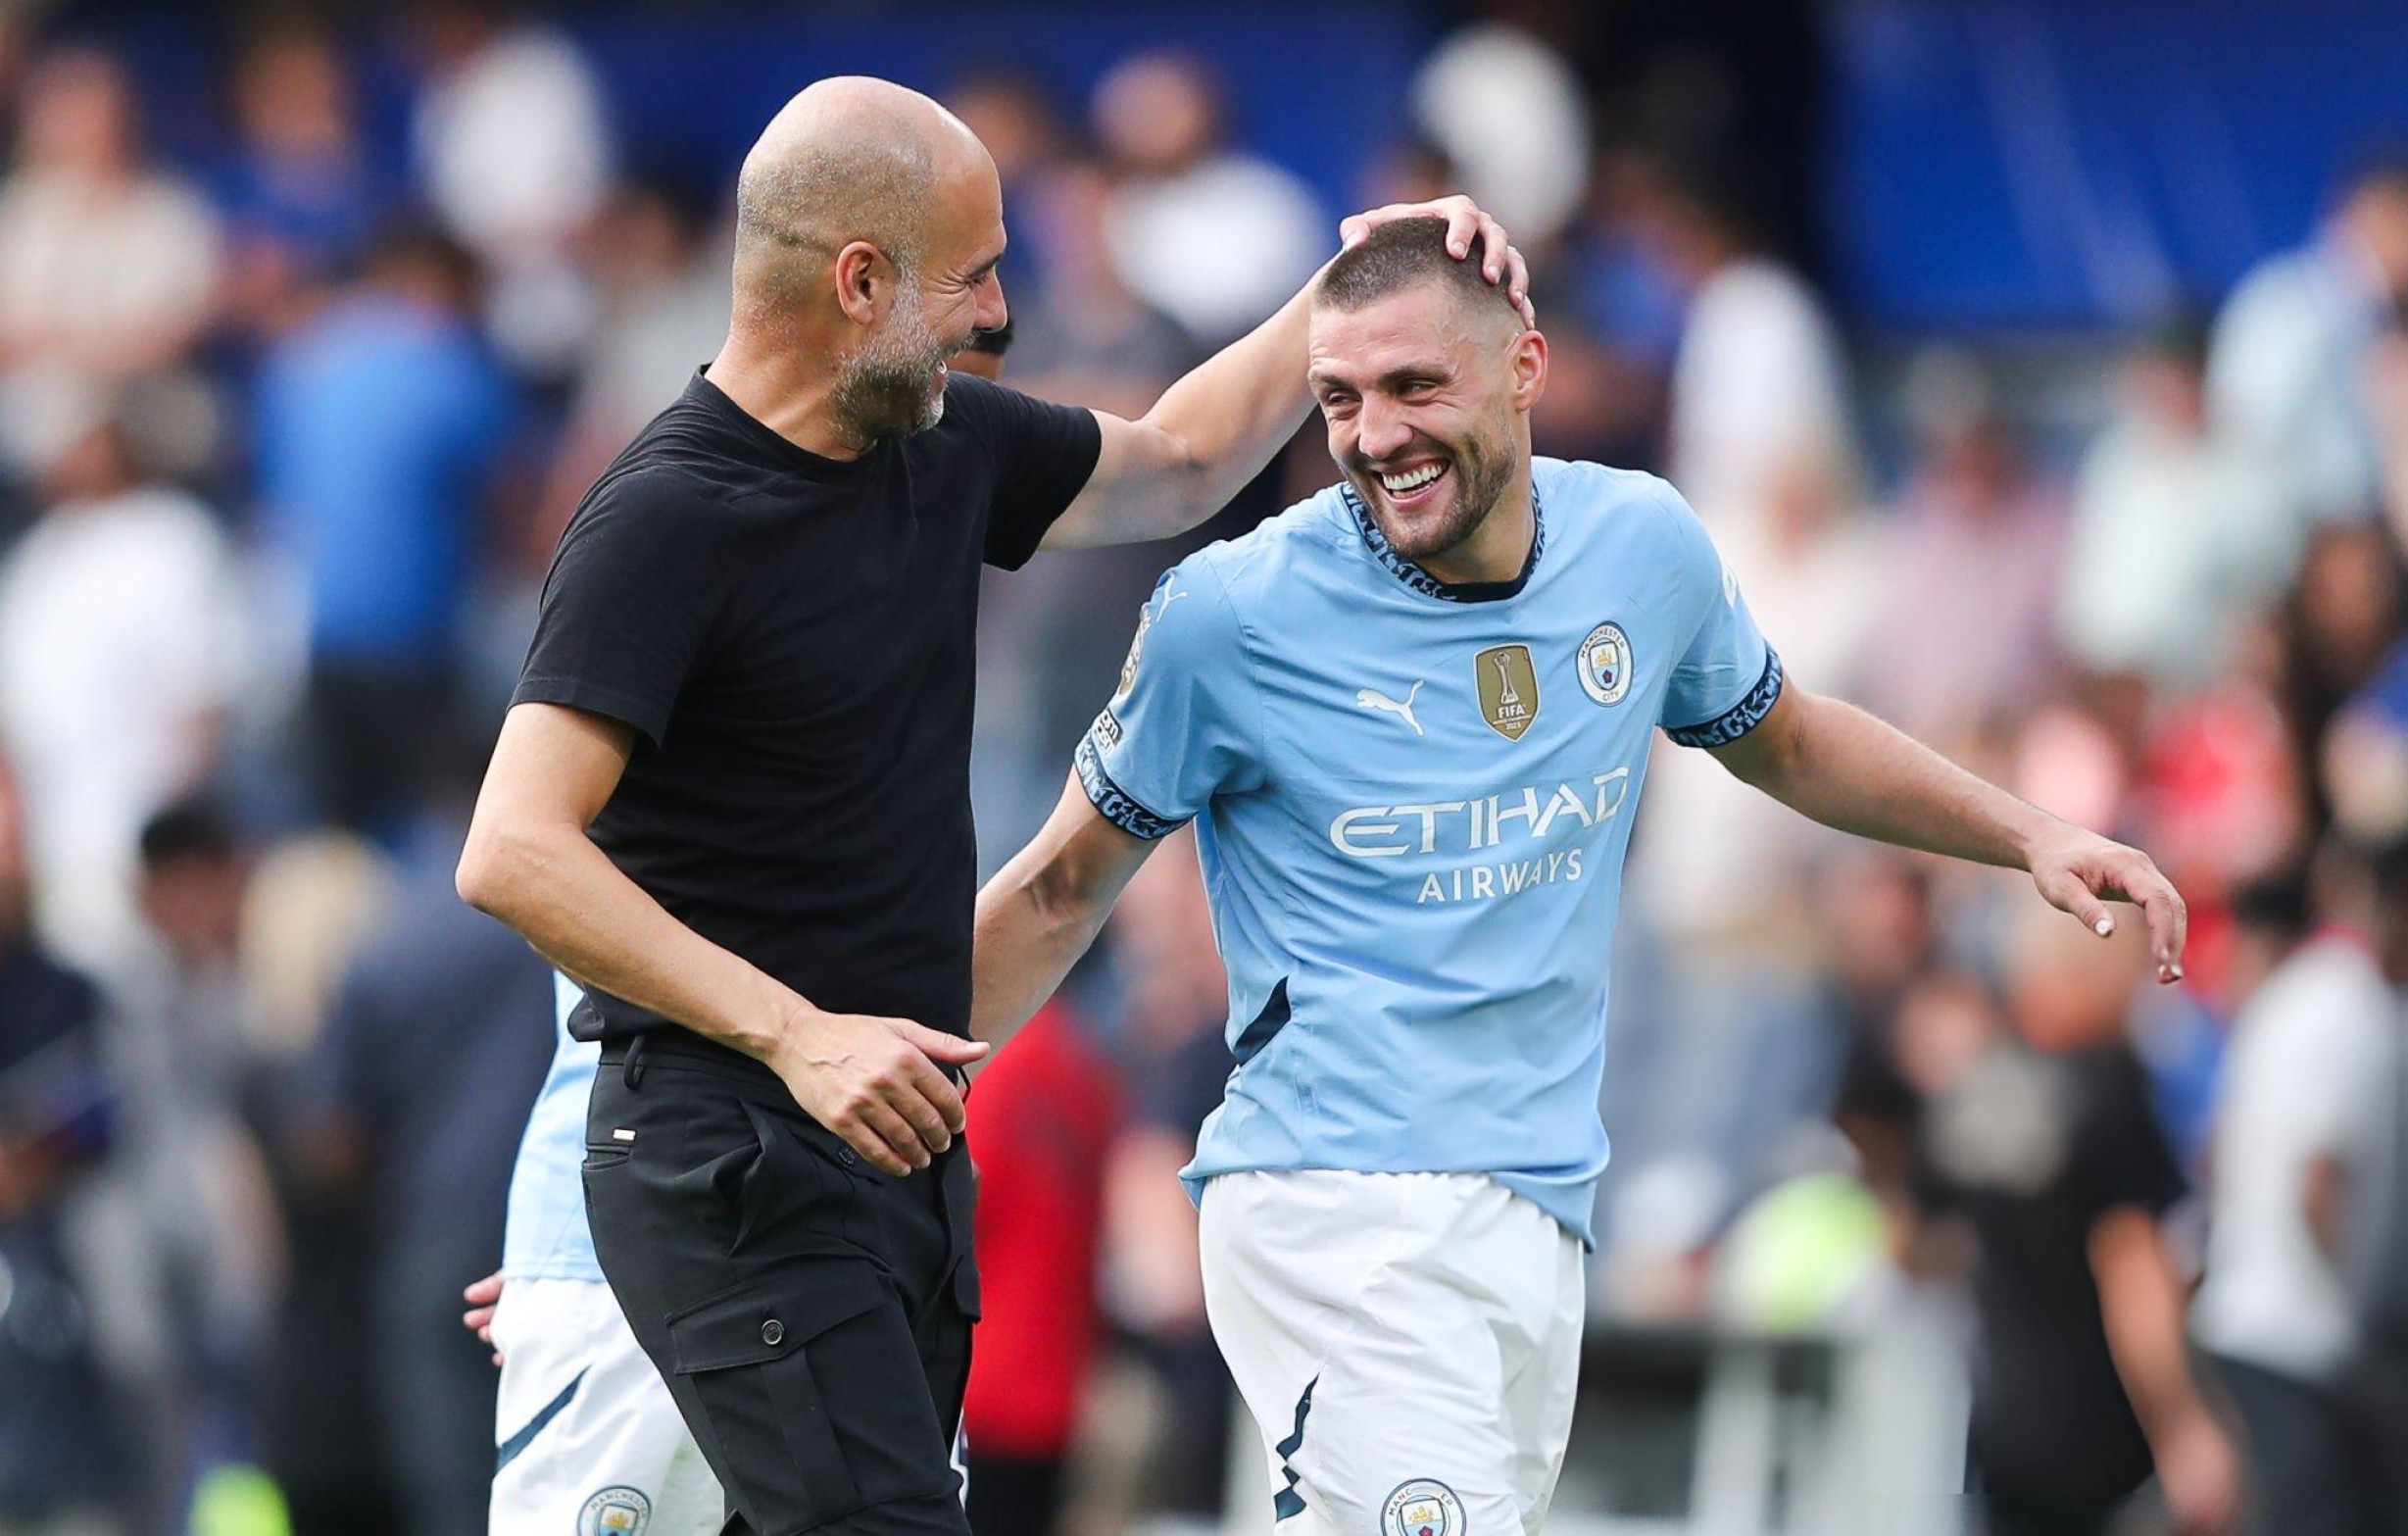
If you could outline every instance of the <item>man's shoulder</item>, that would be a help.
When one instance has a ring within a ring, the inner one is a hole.
[[[1531,473],[1551,546],[1560,542],[1575,550],[1609,549],[1618,559],[1648,554],[1703,536],[1703,529],[1685,499],[1661,476],[1643,471],[1615,468],[1591,462],[1534,458]]]
[[[1165,578],[1185,576],[1191,585],[1206,585],[1223,594],[1242,617],[1251,613],[1272,592],[1286,599],[1302,597],[1312,586],[1293,579],[1305,572],[1334,570],[1346,552],[1346,514],[1341,489],[1334,485],[1294,504],[1244,534],[1207,545],[1175,565]]]

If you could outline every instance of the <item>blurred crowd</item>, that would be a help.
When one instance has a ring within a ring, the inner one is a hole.
[[[1968,1298],[1972,1462],[1990,1530],[2075,1536],[2120,1519],[2375,1536],[2408,1500],[2370,1481],[2408,1441],[2408,160],[2337,167],[2325,223],[2236,287],[2114,340],[1925,348],[1850,329],[1810,280],[1778,188],[1663,103],[1705,90],[1694,73],[1604,86],[1529,29],[1477,17],[1440,37],[1353,203],[1472,190],[1531,256],[1552,368],[1538,450],[1662,471],[1695,505],[1794,677],[1870,707],[2042,806],[2148,848],[2191,900],[2186,983],[2148,990],[2135,922],[2100,942],[2006,876],[1866,848],[1804,824],[1675,748],[1653,763],[1619,940],[1594,1315],[1614,1326],[1852,1333],[1903,1287]],[[479,1531],[493,1447],[491,1363],[458,1323],[460,1286],[494,1267],[508,1168],[551,1042],[547,970],[450,893],[450,867],[554,540],[586,484],[719,342],[726,316],[725,187],[655,173],[614,133],[607,91],[567,32],[462,3],[394,10],[375,45],[405,65],[407,132],[370,131],[356,38],[284,23],[229,32],[213,130],[168,152],[124,59],[0,7],[0,1533]],[[1100,951],[972,1098],[989,1296],[969,1412],[981,1536],[1219,1515],[1231,1396],[1203,1323],[1192,1214],[1174,1178],[1226,1073],[1222,984],[1185,838],[1131,887]],[[1000,71],[933,81],[996,155],[1011,229],[1008,383],[1128,413],[1287,297],[1330,247],[1340,214],[1237,119],[1210,65],[1171,50],[1122,58],[1081,99]],[[975,785],[990,867],[1042,819],[1168,547],[1053,556],[989,584]],[[1199,539],[1232,533],[1334,474],[1313,428]]]

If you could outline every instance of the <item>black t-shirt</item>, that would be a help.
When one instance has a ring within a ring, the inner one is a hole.
[[[1094,472],[1101,435],[1091,413],[1038,402],[972,376],[951,375],[939,424],[845,463],[808,453],[751,418],[699,372],[680,399],[646,427],[588,492],[564,535],[545,587],[537,631],[514,701],[568,705],[632,724],[638,747],[590,834],[613,862],[680,920],[830,1011],[905,1017],[957,1033],[967,1031],[975,867],[968,780],[979,564],[1020,566]],[[594,994],[598,1019],[578,1015],[579,1033],[615,1039],[663,1024],[623,1000]]]
[[[2110,1353],[2089,1257],[2090,1234],[2101,1217],[2121,1208],[2160,1216],[2186,1193],[2186,1182],[2157,1123],[2143,1068],[2128,1049],[2111,1047],[2059,1055],[1998,1050],[1925,1107],[1916,1149],[1918,1194],[1929,1205],[1960,1214],[1975,1234],[1980,1255],[1972,1283],[1983,1329],[1973,1404],[1972,1446],[1987,1487],[2009,1499],[2092,1503],[2118,1499],[2149,1476],[2152,1458]]]

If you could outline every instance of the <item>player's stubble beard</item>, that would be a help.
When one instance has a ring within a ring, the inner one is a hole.
[[[1493,513],[1512,479],[1515,457],[1509,435],[1471,433],[1455,444],[1429,440],[1446,456],[1453,485],[1449,500],[1435,520],[1419,520],[1409,528],[1391,517],[1377,474],[1360,460],[1342,466],[1396,556],[1417,564],[1446,555],[1473,536]]]
[[[943,371],[946,361],[969,342],[969,334],[957,339],[940,338],[929,321],[917,280],[906,275],[886,322],[841,365],[830,404],[852,434],[866,444],[909,436],[935,426],[944,415]]]

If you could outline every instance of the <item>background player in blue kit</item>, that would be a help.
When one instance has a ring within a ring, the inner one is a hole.
[[[1624,856],[1656,727],[1818,821],[1893,843],[2029,871],[2042,897],[2108,936],[2117,899],[2143,908],[2159,980],[2178,979],[2186,917],[2180,897],[2144,855],[2037,811],[1857,710],[1790,683],[1701,526],[1670,486],[1649,475],[1532,457],[1527,420],[1548,379],[1547,341],[1446,256],[1441,223],[1408,220],[1373,231],[1327,270],[1311,316],[1310,375],[1344,482],[1174,568],[1148,603],[1117,691],[1077,750],[1076,769],[1053,819],[979,896],[973,1030],[1000,1042],[1052,992],[1156,838],[1194,818],[1230,988],[1229,1041],[1238,1064],[1186,1176],[1202,1203],[1204,1280],[1213,1329],[1272,1456],[1276,1513],[1316,1530],[1441,1536],[1538,1528],[1551,1495],[1570,1423],[1583,1299],[1580,1257],[1607,1143],[1598,1115],[1608,958]]]

